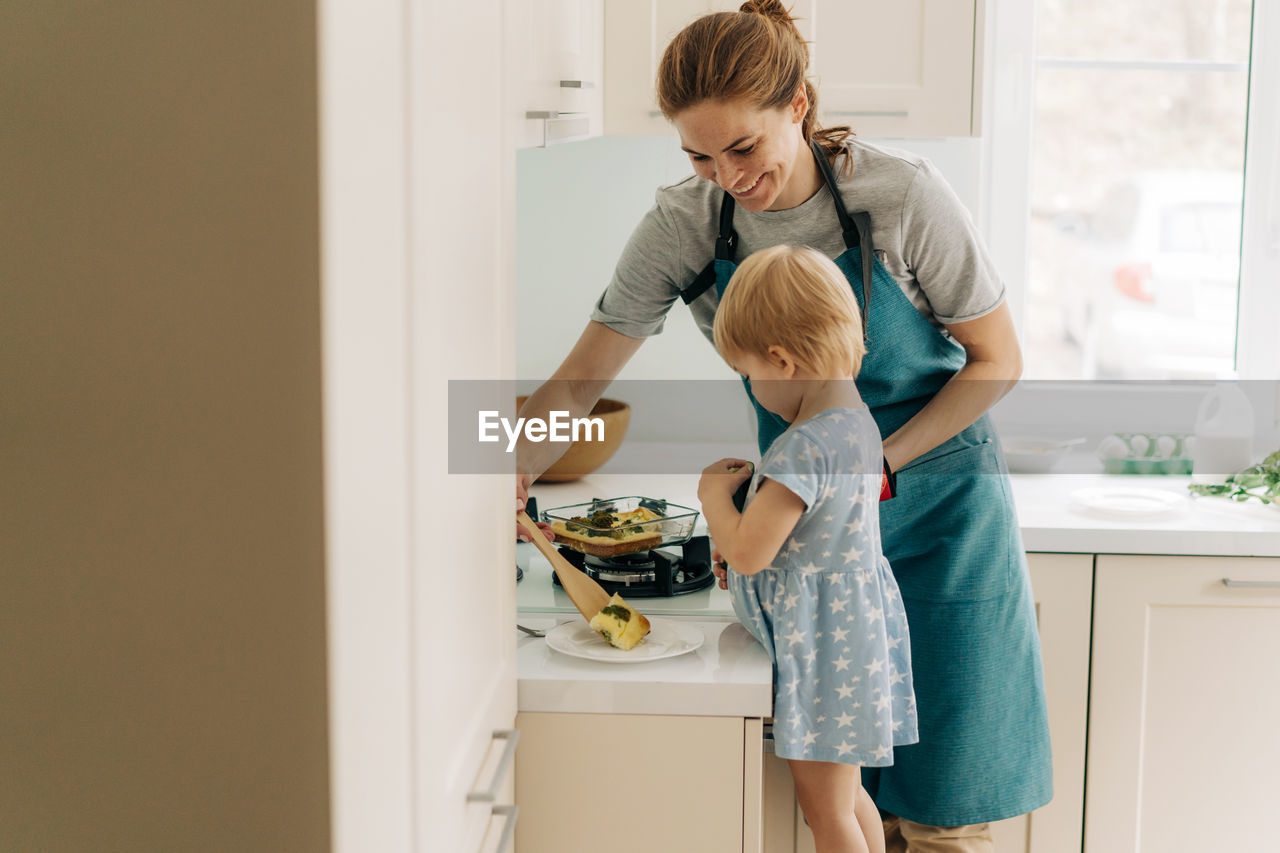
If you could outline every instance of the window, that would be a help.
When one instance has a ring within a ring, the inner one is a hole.
[[[1034,85],[1030,97],[1031,126],[1023,329],[1026,377],[1040,379],[1209,379],[1235,376],[1239,325],[1240,263],[1253,8],[1247,0],[1038,0],[1035,24]]]

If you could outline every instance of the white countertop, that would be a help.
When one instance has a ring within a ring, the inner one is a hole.
[[[1063,473],[1011,476],[1013,492],[1025,547],[1032,552],[1249,556],[1280,556],[1280,509],[1189,495],[1189,477],[1104,475],[1090,456],[1082,454],[1059,465]],[[771,708],[771,665],[764,651],[735,619],[728,593],[713,587],[668,599],[635,599],[632,603],[648,616],[675,618],[697,625],[707,638],[700,650],[675,658],[623,665],[570,658],[548,648],[544,640],[521,636],[517,656],[519,707],[522,711],[767,716]],[[535,485],[532,491],[540,510],[599,499],[643,494],[696,508],[697,472],[692,460],[673,464],[661,445],[631,449],[650,459],[666,459],[665,469],[679,473],[631,474],[609,472],[610,465],[578,482]],[[581,618],[560,588],[554,585],[549,564],[530,544],[517,545],[517,561],[526,574],[516,590],[520,623],[533,628],[548,628],[560,621]],[[1174,496],[1175,508],[1165,516],[1143,520],[1111,518],[1080,505],[1073,495],[1085,489],[1119,488],[1155,489]],[[696,448],[680,446],[679,453],[695,453],[704,465],[723,456],[755,457],[748,449],[709,445]],[[701,519],[695,533],[706,534]]]
[[[545,640],[521,634],[517,648],[518,710],[529,712],[619,713],[657,715],[766,717],[772,713],[772,664],[764,650],[738,621],[726,617],[717,620],[696,619],[680,620],[702,632],[705,640],[698,649],[675,657],[635,663],[612,663],[567,656],[549,648]],[[556,616],[520,613],[520,625],[541,630],[581,617],[575,612]],[[653,608],[638,605],[646,615],[654,614]]]
[[[1106,475],[1091,452],[1083,452],[1066,457],[1058,467],[1063,473],[1010,476],[1025,549],[1032,552],[1249,556],[1280,556],[1280,510],[1253,502],[1239,503],[1220,498],[1199,498],[1187,492],[1188,476],[1128,476]],[[601,470],[571,483],[535,484],[532,490],[540,510],[587,501],[594,497],[607,498],[640,494],[698,508],[696,493],[699,467],[726,455],[754,459],[757,454],[742,446],[629,444]],[[1177,508],[1163,517],[1140,520],[1111,517],[1078,505],[1071,496],[1084,489],[1136,488],[1163,491],[1177,498]],[[632,474],[610,472],[620,470],[641,470],[635,459],[663,460],[661,468],[681,473]],[[620,458],[625,450],[631,460]]]

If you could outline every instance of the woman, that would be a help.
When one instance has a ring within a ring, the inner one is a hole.
[[[675,126],[697,176],[658,191],[657,203],[635,230],[581,337],[552,379],[529,400],[522,414],[534,416],[554,408],[585,414],[646,338],[660,331],[672,302],[682,299],[709,340],[718,299],[737,263],[753,251],[784,243],[808,245],[833,258],[849,280],[862,314],[868,350],[857,385],[884,438],[885,469],[896,472],[897,497],[880,504],[883,542],[907,608],[919,711],[920,743],[895,750],[893,767],[866,770],[863,783],[885,816],[889,850],[991,850],[988,824],[1044,805],[1051,797],[1049,745],[1038,641],[1028,576],[1002,455],[986,412],[1018,380],[1022,360],[1002,287],[972,223],[949,187],[925,160],[855,141],[848,127],[820,129],[815,122],[817,92],[805,76],[808,49],[781,2],[754,0],[735,13],[717,13],[698,19],[675,37],[661,60],[657,85],[660,108]],[[519,447],[517,504],[522,507],[530,484],[562,448],[543,443]],[[787,424],[756,405],[762,454]]]

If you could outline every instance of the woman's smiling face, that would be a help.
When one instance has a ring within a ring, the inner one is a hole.
[[[786,209],[799,205],[815,192],[816,168],[805,168],[813,164],[801,131],[801,122],[808,107],[807,98],[801,93],[789,104],[779,109],[761,109],[742,102],[706,101],[677,113],[673,122],[680,136],[682,149],[687,152],[697,174],[727,190],[741,206],[752,212]]]

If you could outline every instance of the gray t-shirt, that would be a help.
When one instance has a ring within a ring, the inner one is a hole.
[[[997,308],[1004,299],[1004,287],[969,215],[948,184],[928,160],[902,151],[880,147],[853,139],[832,166],[847,209],[869,213],[876,254],[916,309],[936,326],[979,318]],[[723,191],[713,182],[693,176],[657,191],[656,203],[635,229],[619,260],[612,280],[593,309],[591,318],[624,335],[639,338],[659,334],[671,306],[713,257]],[[841,230],[830,193],[824,185],[813,197],[791,209],[753,213],[737,206],[733,221],[740,240],[735,257],[740,262],[752,252],[780,244],[808,245],[834,259],[844,251]],[[710,340],[718,295],[712,287],[689,306],[703,334]],[[846,157],[852,157],[853,169],[847,177],[843,174]]]

